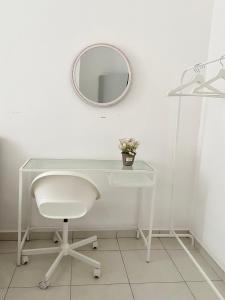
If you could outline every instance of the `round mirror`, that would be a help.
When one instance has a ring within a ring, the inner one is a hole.
[[[81,98],[90,104],[100,106],[107,106],[112,105],[120,101],[128,91],[131,81],[131,71],[129,62],[125,55],[117,48],[108,44],[96,44],[88,47],[83,50],[74,61],[72,72],[73,85],[74,85],[76,91]]]

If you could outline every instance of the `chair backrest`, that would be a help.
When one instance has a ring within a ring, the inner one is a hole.
[[[41,174],[34,179],[31,185],[31,192],[33,196],[36,200],[39,211],[41,215],[48,218],[57,219],[66,219],[79,218],[83,216],[90,210],[94,203],[100,196],[99,190],[96,186],[88,177],[83,174],[78,173],[74,172],[60,171],[50,171]]]

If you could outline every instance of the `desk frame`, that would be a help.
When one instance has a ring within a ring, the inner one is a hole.
[[[139,206],[138,204],[137,223],[137,238],[141,237],[143,240],[146,247],[146,262],[150,262],[151,242],[153,236],[152,232],[153,230],[154,210],[154,206],[156,191],[157,173],[156,169],[152,167],[149,163],[145,162],[145,164],[149,166],[149,170],[135,170],[136,173],[144,174],[152,176],[152,184],[147,187],[138,187],[138,198]],[[22,236],[22,216],[23,194],[23,176],[24,172],[28,173],[37,172],[44,172],[52,170],[48,168],[46,169],[40,169],[36,168],[26,169],[24,168],[30,160],[29,158],[20,168],[19,171],[19,188],[18,211],[18,241],[17,262],[17,266],[21,265],[21,259],[22,255],[27,255],[30,250],[23,249],[26,240],[29,240],[29,235],[31,231],[39,229],[52,229],[58,233],[58,228],[52,227],[31,227],[31,219],[25,230],[23,237]],[[152,189],[152,193],[150,201],[150,208],[148,226],[148,234],[146,238],[143,230],[140,225],[141,217],[141,205],[143,197],[144,197],[143,192],[144,189]],[[121,172],[120,170],[104,169],[70,169],[71,171],[82,172],[86,171],[88,172],[92,171],[96,173],[97,172],[112,174],[112,173]],[[127,171],[132,173],[132,170]],[[68,170],[67,168],[63,170]]]

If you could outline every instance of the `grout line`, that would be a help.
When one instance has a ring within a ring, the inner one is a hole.
[[[112,283],[102,283],[98,284],[94,283],[72,284],[71,283],[71,287],[76,286],[100,286],[119,285],[129,285],[129,283],[125,282],[114,282]],[[148,281],[146,282],[132,282],[131,284],[139,285],[146,284],[177,284],[184,283],[184,281],[169,281],[171,282],[165,281]],[[10,289],[25,289],[36,288],[39,286],[12,286],[14,287],[10,287]],[[66,284],[64,285],[53,285],[49,286],[52,288],[63,287],[70,287],[70,285]],[[186,281],[189,283],[205,283],[207,282],[201,281]],[[216,281],[219,282],[223,282],[221,281]],[[5,288],[0,288],[3,289],[7,289]]]
[[[115,239],[118,237],[114,236],[112,237],[98,237],[98,241],[100,238],[100,240],[104,239],[103,240]],[[73,241],[76,240],[82,240],[90,237],[91,236],[88,236],[84,237],[76,237],[72,239]],[[49,239],[45,239],[43,240],[47,240]],[[41,238],[40,240],[42,240]]]
[[[131,292],[133,299],[135,300],[134,293],[130,282],[127,270],[125,264],[121,249],[120,248],[119,241],[118,243],[118,238],[116,238],[116,239],[120,253],[121,257],[123,263],[127,278],[128,282]]]
[[[135,249],[121,249],[121,251],[125,252],[140,251],[146,251],[146,248],[141,249],[137,249],[133,248]],[[160,248],[155,249],[157,248],[151,248],[151,251],[164,251],[164,249]],[[107,251],[106,249],[105,251]],[[110,251],[109,249],[108,251]]]
[[[161,250],[164,249],[164,246],[161,240],[161,238],[160,237],[156,237],[156,239],[158,239],[158,240],[162,248],[161,248]],[[155,249],[153,249],[151,248],[151,250],[155,250]],[[154,239],[154,237],[152,239]],[[157,250],[157,249],[156,250]]]
[[[180,275],[184,282],[186,286],[195,300],[197,300],[197,299],[189,286],[185,280],[178,267],[170,255],[168,249],[166,249],[166,248],[163,244],[163,247],[169,257],[174,265],[177,271]]]
[[[146,251],[146,249],[145,248],[141,249],[137,249],[133,248],[134,249],[120,249],[122,250],[116,249],[103,249],[99,250],[98,248],[98,252],[104,252],[117,251],[117,252],[121,251],[125,252],[140,251]],[[75,251],[82,252],[89,252],[94,250],[88,249],[84,249],[82,250],[77,250]],[[156,249],[152,248],[154,249],[151,248],[152,251],[161,251],[165,250],[161,248]]]
[[[11,279],[6,290],[3,300],[5,300],[9,289],[12,282],[12,280],[16,271],[17,267],[18,266],[15,266],[14,271],[13,271]]]
[[[185,282],[190,283],[208,283],[205,281],[196,281],[188,280]],[[222,282],[223,284],[223,281],[221,280],[212,280],[212,282]]]
[[[76,284],[72,284],[72,286],[100,286],[105,285],[103,286],[116,285],[128,285],[130,284],[126,282],[114,282],[112,283],[104,283],[98,284],[92,283]],[[130,283],[132,286],[132,284],[135,285],[152,284],[180,284],[185,282],[183,281],[175,281],[167,282],[169,281],[165,282],[161,281],[162,282],[155,281],[151,281],[149,282],[134,282]]]
[[[20,288],[39,288],[39,287],[38,283],[37,285],[25,286],[15,286],[17,285],[9,287],[10,289],[17,288],[15,289]],[[57,284],[57,285],[53,283],[52,283],[48,286],[53,288],[58,287],[68,287],[71,285],[67,284]]]
[[[118,253],[119,249],[100,249],[102,250],[99,249],[96,251],[100,252],[104,252],[117,251]],[[76,251],[81,252],[93,252],[91,251],[95,252],[94,251],[93,249],[87,249],[77,250],[80,248],[76,249]]]
[[[37,285],[35,286],[15,286],[9,288],[11,289],[28,289],[39,288],[39,286]],[[66,287],[70,287],[70,285],[50,285],[49,288],[55,288]]]
[[[121,249],[121,251],[125,252],[140,251],[144,252],[145,250],[145,253],[147,249],[145,248],[140,249],[142,248],[138,249],[139,248],[133,248],[131,249]],[[151,251],[164,251],[164,249],[162,248],[152,248],[151,246]]]
[[[160,283],[167,284],[172,284],[181,283],[185,283],[185,281],[181,280],[179,281],[151,281],[137,282],[133,282],[130,284],[136,284],[134,285],[141,284],[162,284]],[[123,282],[114,282],[112,283],[102,283],[98,284],[94,283],[72,284],[72,286],[78,286],[95,285],[93,286],[100,285],[107,285],[124,284],[129,284],[129,283]],[[186,282],[195,283],[207,283],[204,281],[188,281]],[[221,281],[212,281],[215,282],[223,282]],[[62,285],[65,286],[67,285]],[[53,286],[56,287],[58,286]],[[29,288],[28,286],[27,288]]]

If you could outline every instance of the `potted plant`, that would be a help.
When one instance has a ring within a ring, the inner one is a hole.
[[[121,150],[123,162],[124,167],[125,166],[131,166],[133,165],[136,153],[136,150],[139,145],[139,142],[133,138],[124,138],[119,140],[119,143],[120,141],[119,147]]]

